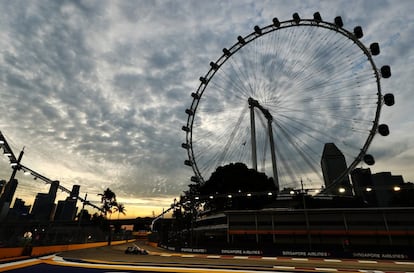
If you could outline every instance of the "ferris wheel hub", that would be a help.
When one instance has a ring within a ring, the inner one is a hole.
[[[248,102],[251,108],[257,107],[263,114],[268,121],[272,121],[273,120],[273,116],[271,114],[268,109],[264,108],[259,102],[259,101],[254,99],[251,97],[249,97]]]

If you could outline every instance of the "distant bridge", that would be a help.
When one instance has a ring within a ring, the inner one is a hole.
[[[155,218],[153,217],[143,217],[145,218],[138,217],[140,218],[122,219],[106,219],[113,225],[134,225],[140,227],[140,226],[145,227],[145,226],[150,227],[150,226]]]

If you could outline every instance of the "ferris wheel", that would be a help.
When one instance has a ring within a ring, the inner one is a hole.
[[[186,141],[181,146],[187,150],[188,158],[184,163],[192,167],[194,174],[190,180],[197,183],[205,183],[217,167],[237,162],[241,162],[273,178],[278,188],[294,188],[303,183],[310,188],[320,187],[323,183],[321,158],[325,143],[334,143],[345,157],[347,168],[337,179],[337,182],[349,174],[360,162],[370,165],[374,164],[374,158],[366,152],[376,133],[385,136],[389,134],[388,125],[378,123],[383,104],[390,106],[394,104],[393,94],[382,94],[380,80],[391,76],[390,67],[386,65],[378,69],[372,57],[381,52],[377,42],[367,47],[362,43],[363,31],[359,25],[352,32],[344,28],[341,17],[336,17],[333,23],[323,21],[318,11],[311,19],[302,19],[296,12],[290,20],[280,21],[274,17],[272,24],[264,27],[255,26],[249,36],[237,36],[237,42],[229,48],[224,48],[221,56],[210,64],[208,72],[200,78],[200,83],[196,91],[191,94],[192,100],[191,106],[185,110],[188,115],[187,124],[181,128],[186,134]]]

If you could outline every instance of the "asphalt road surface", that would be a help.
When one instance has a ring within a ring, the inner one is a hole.
[[[369,273],[373,272],[377,273],[384,272],[414,272],[414,261],[386,261],[364,260],[349,260],[273,257],[213,255],[176,253],[139,243],[135,243],[148,251],[149,255],[124,254],[125,249],[134,243],[128,244],[70,251],[60,253],[39,259],[32,259],[24,265],[15,264],[6,264],[0,265],[0,272],[5,271],[15,273],[60,272],[64,273],[69,272],[132,272],[136,271],[145,272],[261,272],[359,272]]]

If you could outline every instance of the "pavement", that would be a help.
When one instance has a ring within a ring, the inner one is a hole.
[[[267,270],[289,272],[295,271],[306,272],[356,272],[369,273],[373,272],[378,273],[414,273],[414,261],[371,260],[373,259],[362,260],[358,259],[335,259],[313,258],[281,257],[249,256],[178,253],[146,244],[138,241],[133,243],[67,251],[55,254],[61,261],[98,264],[115,265],[146,266],[152,265],[161,266],[168,266],[193,267],[209,269],[217,269],[221,268],[245,270]],[[147,250],[150,255],[145,255],[125,254],[125,249],[133,244],[137,244],[138,246]],[[4,263],[15,262],[17,259],[2,259],[0,263]],[[19,257],[19,260],[23,261],[32,257]]]
[[[144,242],[137,242],[114,246],[108,246],[94,249],[70,251],[58,254],[65,259],[79,259],[83,261],[96,263],[129,264],[143,265],[156,264],[205,266],[209,268],[230,267],[241,269],[269,269],[281,271],[337,272],[390,273],[405,272],[414,273],[414,261],[373,260],[371,259],[335,259],[313,258],[281,257],[249,256],[182,253],[178,253],[164,249],[145,244]],[[124,254],[126,247],[137,243],[138,246],[147,250],[149,255]]]

